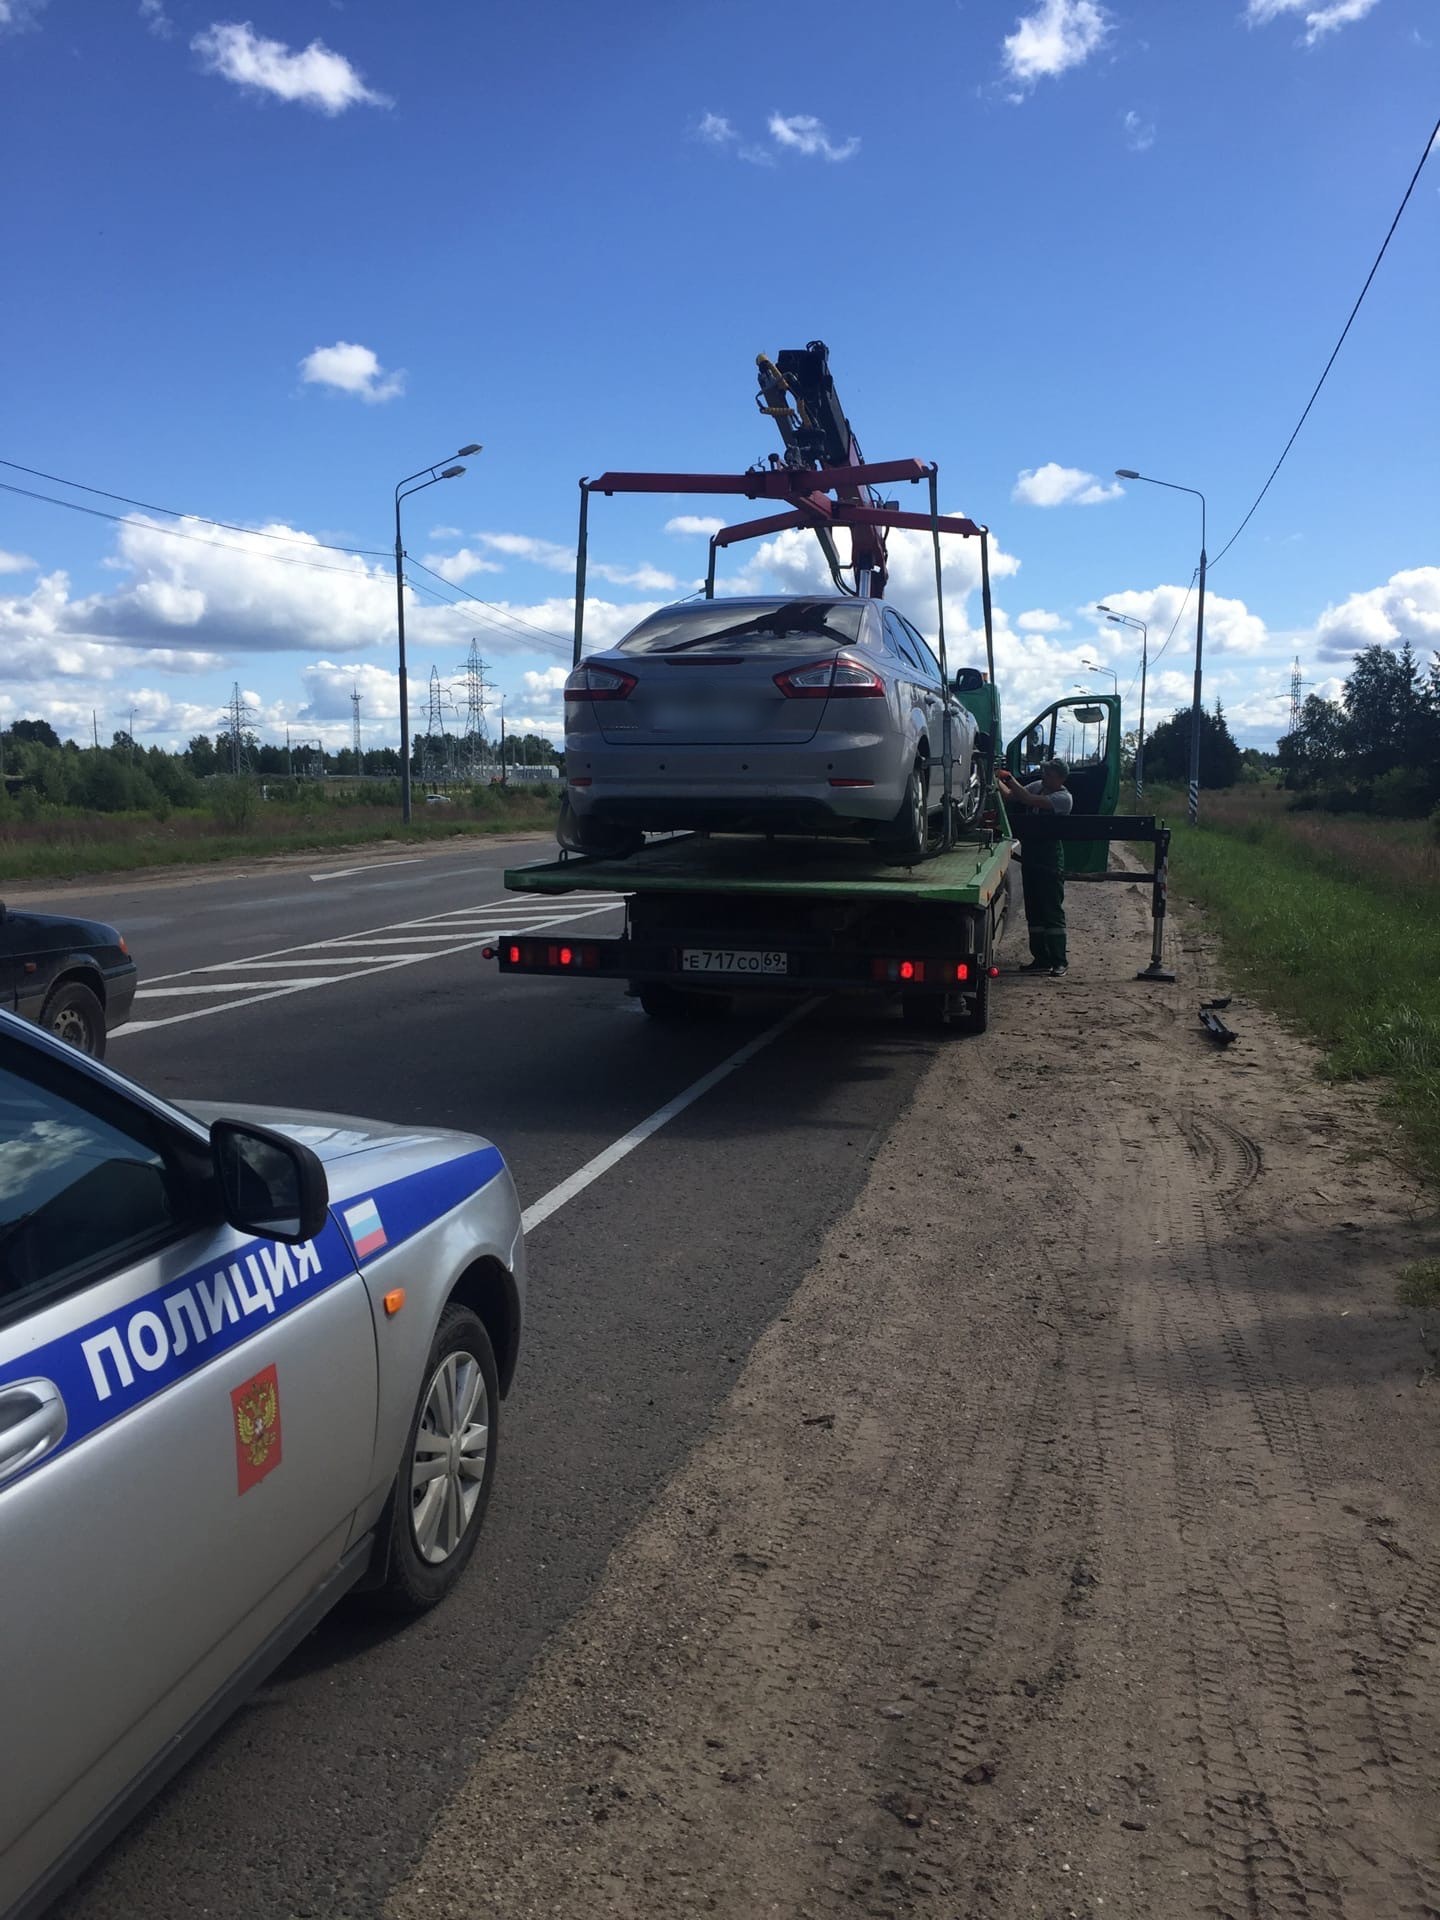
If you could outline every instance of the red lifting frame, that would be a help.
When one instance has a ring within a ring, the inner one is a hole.
[[[581,501],[577,554],[573,664],[578,667],[582,655],[590,494],[628,493],[726,494],[785,503],[785,511],[723,529],[712,538],[705,596],[713,598],[716,549],[790,528],[845,527],[852,531],[852,562],[867,597],[882,598],[886,577],[884,537],[866,537],[869,531],[893,528],[930,532],[933,541],[938,623],[938,650],[943,682],[949,688],[939,534],[948,533],[980,538],[982,603],[989,680],[994,684],[995,670],[987,528],[965,518],[938,514],[938,466],[913,459],[863,463],[838,469],[809,469],[778,466],[736,474],[616,472],[579,480]],[[915,483],[929,482],[929,514],[909,513],[893,508],[863,505],[852,497],[860,487],[900,481]],[[951,839],[951,758],[947,739],[945,758],[945,846]]]

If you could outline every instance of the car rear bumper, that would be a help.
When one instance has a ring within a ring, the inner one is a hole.
[[[894,819],[903,799],[905,777],[892,744],[848,735],[836,740],[817,739],[804,748],[759,746],[630,748],[567,752],[569,802],[579,818],[620,823],[655,831],[725,827],[764,830],[771,825],[807,830],[844,830],[847,823],[883,823]],[[864,785],[835,784],[862,780]]]

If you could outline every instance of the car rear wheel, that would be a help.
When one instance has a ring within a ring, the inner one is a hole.
[[[606,859],[623,859],[638,851],[644,844],[644,832],[581,816],[575,812],[568,798],[563,796],[557,826],[557,840],[563,849],[587,856]]]
[[[376,1605],[396,1613],[420,1613],[437,1604],[455,1586],[475,1548],[490,1497],[498,1450],[498,1377],[492,1347],[484,1325],[470,1309],[452,1303],[443,1314],[429,1354],[401,1465],[380,1525],[380,1545],[389,1552],[386,1574],[371,1596]]]
[[[102,1058],[105,1050],[105,1025],[103,1011],[99,998],[90,988],[79,982],[71,981],[58,986],[45,1002],[39,1024],[57,1037],[91,1057]]]
[[[916,757],[901,805],[885,836],[883,844],[886,857],[896,864],[914,865],[924,859],[927,851],[929,824],[929,764],[921,757]]]

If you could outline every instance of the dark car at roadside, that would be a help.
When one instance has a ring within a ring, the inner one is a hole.
[[[107,1033],[126,1020],[136,990],[138,970],[121,933],[106,923],[29,909],[7,907],[0,902],[0,1006],[34,1022],[93,1057],[103,1057]]]

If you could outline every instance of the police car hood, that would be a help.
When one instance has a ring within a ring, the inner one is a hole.
[[[324,1164],[331,1165],[361,1154],[379,1151],[398,1153],[423,1161],[442,1161],[456,1158],[492,1144],[479,1136],[449,1129],[408,1126],[369,1119],[285,1108],[206,1102],[184,1102],[184,1109],[207,1127],[215,1119],[230,1119],[273,1129],[310,1147]]]

